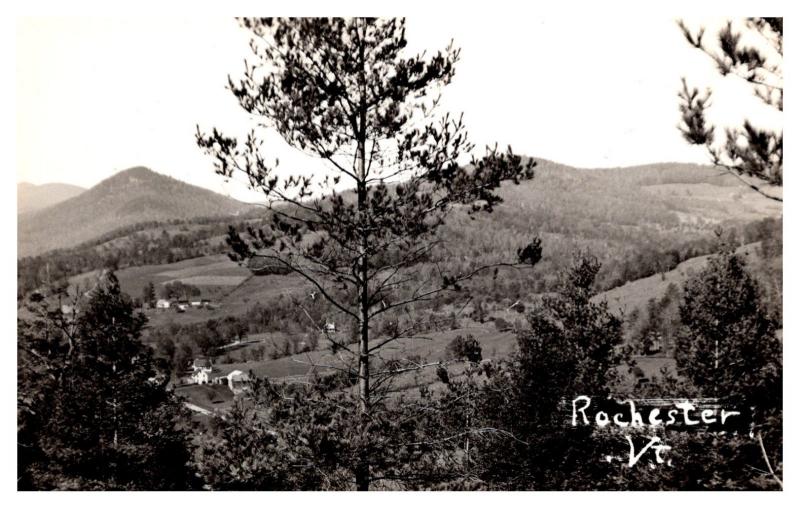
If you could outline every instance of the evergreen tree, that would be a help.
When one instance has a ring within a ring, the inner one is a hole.
[[[347,392],[334,389],[320,379],[312,379],[305,385],[274,385],[263,378],[251,383],[250,398],[238,400],[223,420],[216,420],[212,431],[202,437],[196,460],[197,469],[207,488],[218,490],[348,490],[353,488],[353,478],[363,474],[362,468],[369,468],[372,473],[371,481],[393,489],[402,488],[413,489],[431,485],[436,480],[432,473],[437,470],[433,444],[428,442],[428,431],[421,416],[424,401],[408,404],[402,401],[382,407],[368,415],[351,409],[351,399]],[[347,380],[346,385],[358,382],[355,376]]]
[[[783,181],[783,130],[775,131],[761,128],[747,118],[741,127],[725,128],[723,146],[717,146],[714,126],[709,124],[706,113],[711,104],[711,89],[701,93],[698,88],[689,86],[684,77],[682,89],[679,93],[682,118],[680,129],[688,143],[706,146],[713,163],[738,177],[748,186],[770,199],[779,202],[781,198],[742,178],[742,174],[768,184],[781,186]],[[737,23],[741,27],[736,29],[730,20],[716,35],[715,44],[706,40],[704,28],[694,33],[682,20],[679,25],[689,43],[709,55],[721,76],[732,76],[749,84],[753,92],[766,106],[779,112],[783,112],[783,18],[749,18]]]
[[[781,364],[781,343],[775,334],[776,327],[762,307],[758,285],[747,271],[744,258],[730,251],[725,251],[710,259],[708,267],[686,283],[680,309],[682,327],[677,346],[678,360],[687,377],[709,396],[728,396],[737,398],[740,402],[757,404],[765,408],[780,408]]]
[[[285,172],[265,154],[258,131],[252,130],[243,140],[229,137],[216,130],[196,133],[198,144],[215,159],[217,172],[227,177],[242,173],[253,188],[262,192],[270,205],[271,221],[267,227],[251,227],[245,232],[231,228],[228,238],[235,260],[248,263],[258,258],[278,273],[288,271],[303,277],[338,313],[337,321],[354,322],[359,342],[354,348],[333,334],[326,334],[339,352],[352,358],[347,367],[358,376],[358,411],[366,418],[357,425],[367,427],[396,372],[392,369],[369,370],[380,363],[382,348],[400,339],[416,336],[420,323],[396,329],[390,336],[380,336],[372,325],[374,319],[393,315],[420,301],[430,301],[443,292],[460,290],[462,284],[486,266],[465,266],[446,271],[436,257],[440,239],[435,235],[453,207],[464,204],[470,213],[492,210],[503,199],[495,192],[503,182],[531,178],[533,163],[513,154],[488,150],[487,155],[467,166],[461,161],[472,149],[462,119],[438,112],[438,91],[451,81],[460,52],[451,45],[429,57],[407,53],[404,19],[333,18],[275,19],[241,19],[241,24],[252,32],[251,47],[253,55],[240,79],[229,78],[229,87],[244,110],[258,119],[259,125],[275,129],[289,145],[323,161],[329,171],[318,174]],[[363,465],[354,469],[357,489],[368,489],[373,468]],[[434,277],[420,277],[417,264],[426,261],[440,268]],[[538,244],[525,251],[524,264],[534,264],[542,255]]]
[[[782,344],[776,333],[777,325],[763,306],[758,285],[748,272],[743,258],[727,249],[710,259],[708,267],[686,283],[680,309],[682,327],[678,336],[676,356],[680,372],[691,381],[701,395],[719,398],[752,414],[756,442],[740,451],[751,456],[749,464],[765,461],[779,483],[782,441]]]
[[[142,302],[147,303],[150,307],[154,307],[156,302],[156,293],[154,285],[152,281],[150,281],[143,287],[142,298]]]
[[[580,395],[603,398],[609,395],[617,377],[616,369],[621,360],[622,323],[619,317],[609,312],[606,304],[593,302],[594,284],[600,265],[594,258],[586,257],[577,260],[563,278],[559,292],[533,307],[528,315],[528,326],[517,331],[518,350],[507,365],[490,374],[479,395],[472,395],[474,409],[456,402],[471,400],[464,395],[475,391],[466,384],[450,383],[458,387],[440,403],[455,425],[439,432],[454,435],[467,432],[472,435],[470,461],[460,480],[468,482],[464,486],[506,490],[589,489],[605,486],[613,466],[596,459],[612,450],[604,437],[586,427],[571,428],[568,424],[564,403]]]
[[[50,309],[55,294],[45,299],[38,295],[27,311],[32,317],[19,321],[18,440],[18,485],[20,489],[72,489],[133,490],[185,489],[190,486],[188,440],[181,405],[166,388],[167,376],[156,371],[149,348],[141,343],[140,336],[146,318],[133,309],[130,298],[121,292],[116,277],[111,274],[92,291],[87,301],[80,301],[74,313],[65,314],[61,308]]]

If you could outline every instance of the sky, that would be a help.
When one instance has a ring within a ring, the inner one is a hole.
[[[468,16],[458,17],[408,17],[407,33],[410,49],[436,51],[453,39],[462,52],[454,80],[443,92],[443,107],[454,113],[462,113],[478,153],[487,144],[513,145],[515,152],[586,168],[628,166],[656,162],[707,162],[702,148],[687,146],[676,127],[679,120],[677,92],[683,75],[694,85],[715,89],[711,119],[725,126],[739,123],[745,113],[765,125],[780,125],[782,119],[763,108],[740,81],[719,77],[708,57],[687,45],[673,17],[577,16],[570,17]],[[232,134],[246,132],[251,120],[225,88],[228,74],[238,75],[248,54],[248,35],[233,19],[220,17],[172,18],[19,18],[17,24],[17,180],[35,183],[62,182],[89,187],[127,167],[143,165],[161,173],[249,202],[260,198],[237,182],[227,183],[213,172],[213,162],[195,145],[195,126],[221,128]],[[264,133],[270,156],[280,157],[282,168],[313,168],[315,163],[290,148],[274,133]],[[718,26],[721,18],[685,18],[689,26]]]

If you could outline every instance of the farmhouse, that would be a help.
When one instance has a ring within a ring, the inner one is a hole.
[[[159,299],[156,303],[156,308],[160,310],[165,310],[170,308],[171,304],[169,300],[163,299]]]
[[[197,384],[209,384],[211,381],[210,375],[213,370],[213,368],[211,360],[207,358],[198,358],[193,361],[192,368],[193,372],[191,376],[192,381]]]
[[[201,370],[193,373],[191,377],[192,381],[196,384],[201,385],[206,384],[210,384],[209,371]]]

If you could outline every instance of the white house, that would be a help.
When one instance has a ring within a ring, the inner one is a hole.
[[[165,299],[158,299],[156,303],[156,308],[165,310],[170,308],[170,301]]]
[[[204,358],[194,359],[192,366],[193,374],[192,372],[191,379],[197,384],[210,384],[210,375],[213,369],[211,360]]]
[[[191,377],[192,381],[196,384],[201,385],[210,383],[209,375],[209,371],[201,370],[193,373]]]
[[[331,322],[327,322],[325,325],[325,332],[328,333],[335,333],[336,331],[335,323]]]

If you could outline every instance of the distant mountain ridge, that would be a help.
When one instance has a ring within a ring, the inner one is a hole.
[[[59,203],[76,196],[80,194],[87,189],[75,185],[60,183],[50,183],[39,185],[26,182],[17,183],[17,213],[19,214],[37,211]]]
[[[602,215],[605,222],[619,225],[622,229],[653,222],[666,222],[652,229],[645,228],[640,234],[652,235],[665,228],[684,228],[686,234],[695,234],[701,230],[710,231],[710,224],[753,220],[782,213],[780,205],[759,196],[733,177],[710,166],[684,163],[658,163],[620,168],[579,169],[542,158],[536,158],[535,178],[518,186],[504,185],[500,192],[507,202],[493,214],[479,219],[486,229],[502,235],[491,242],[504,241],[505,235],[517,236],[522,230],[532,234],[556,224],[578,226],[596,219],[585,215]],[[211,217],[224,218],[251,211],[256,207],[154,172],[146,168],[136,167],[118,173],[78,196],[43,210],[20,215],[18,219],[18,257],[37,255],[56,248],[72,247],[138,224],[164,222],[176,219],[182,221]],[[462,218],[456,213],[449,221],[459,223]],[[608,243],[601,235],[593,241]],[[598,236],[587,231],[578,235]],[[781,188],[776,188],[771,193],[780,194]]]
[[[118,228],[142,222],[155,221],[183,220],[203,217],[234,216],[249,210],[252,206],[213,192],[155,172],[145,167],[135,167],[117,173],[84,192],[46,208],[18,215],[18,257],[40,254],[53,249],[73,246],[92,239]]]

